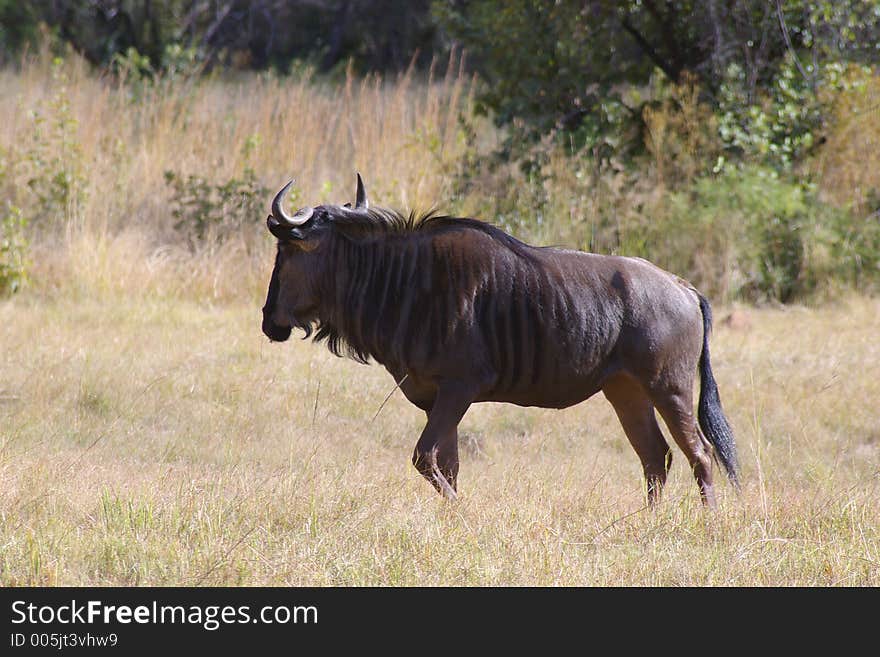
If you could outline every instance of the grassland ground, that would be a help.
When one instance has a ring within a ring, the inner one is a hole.
[[[259,329],[273,246],[262,224],[271,193],[292,175],[298,180],[288,206],[352,200],[355,170],[364,173],[372,202],[384,206],[461,212],[515,228],[530,242],[588,247],[598,225],[620,234],[625,216],[661,223],[640,194],[624,195],[589,162],[554,153],[540,190],[523,185],[514,165],[484,170],[474,162],[503,144],[505,135],[475,109],[476,82],[455,59],[423,79],[346,76],[338,85],[307,75],[125,81],[99,76],[73,54],[58,60],[47,50],[0,75],[0,174],[0,288],[23,290],[0,301],[0,585],[700,585],[880,585],[880,385],[873,371],[880,360],[880,300],[839,294],[840,289],[872,290],[869,282],[830,280],[819,307],[717,308],[711,358],[743,460],[743,492],[721,483],[719,511],[705,513],[683,458],[677,450],[665,499],[656,511],[645,510],[641,468],[611,409],[601,396],[564,412],[488,404],[473,406],[461,425],[463,457],[460,501],[444,504],[408,461],[425,418],[397,392],[381,407],[394,382],[382,369],[338,359],[309,343],[269,344]],[[823,148],[818,182],[839,190],[872,189],[869,115],[851,110]],[[704,242],[684,245],[713,267],[734,257],[715,240],[743,223],[729,199],[766,197],[748,190],[730,198],[723,188]],[[650,258],[692,280],[698,271],[662,258],[667,235],[692,235],[674,215],[651,243]],[[643,178],[652,198],[667,194],[649,175]],[[856,223],[845,244],[868,245]],[[199,237],[194,229],[212,220],[220,232]],[[510,196],[511,207],[491,201],[498,189]],[[867,275],[874,260],[855,249]],[[249,181],[242,198],[227,191]],[[185,181],[180,195],[168,180]]]
[[[461,425],[463,456],[460,501],[444,503],[410,466],[409,457],[425,417],[396,391],[376,416],[394,381],[383,369],[334,358],[324,348],[296,340],[283,345],[269,344],[259,331],[259,299],[206,303],[181,298],[113,293],[80,297],[43,291],[0,302],[0,585],[880,585],[880,384],[870,371],[880,360],[880,300],[853,297],[819,308],[717,308],[711,356],[725,407],[736,432],[744,470],[741,495],[722,482],[717,512],[702,510],[697,489],[677,449],[665,498],[657,510],[645,510],[640,466],[607,402],[600,396],[563,412],[486,404],[473,406]]]

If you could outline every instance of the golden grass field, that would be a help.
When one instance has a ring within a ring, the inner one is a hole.
[[[880,386],[869,370],[879,361],[880,302],[854,299],[819,310],[800,308],[747,310],[750,328],[716,327],[712,357],[724,402],[737,436],[744,470],[742,495],[722,482],[719,510],[706,512],[681,454],[677,452],[664,502],[654,511],[645,510],[640,467],[608,404],[600,396],[563,412],[486,404],[473,406],[462,422],[463,460],[458,503],[444,502],[408,463],[424,417],[397,392],[372,420],[394,382],[382,369],[338,359],[310,342],[271,344],[259,333],[259,301],[218,305],[151,299],[79,300],[22,298],[0,304],[0,405],[3,439],[0,455],[0,583],[7,585],[880,585],[880,434],[877,427]]]
[[[463,451],[459,501],[445,503],[409,464],[425,416],[397,392],[380,408],[394,381],[381,368],[333,358],[324,347],[297,340],[271,345],[260,332],[261,307],[272,264],[272,240],[263,229],[193,255],[170,239],[164,169],[228,177],[250,164],[267,183],[296,174],[309,202],[349,200],[355,168],[365,173],[374,202],[402,207],[431,205],[449,191],[445,168],[457,155],[456,112],[468,106],[469,82],[455,70],[433,83],[350,81],[342,96],[313,83],[250,79],[237,83],[212,83],[131,101],[120,88],[86,74],[75,59],[62,71],[86,193],[59,216],[34,219],[30,282],[23,292],[0,302],[0,585],[565,585],[880,586],[880,385],[874,371],[880,360],[880,300],[848,295],[820,307],[749,308],[717,306],[711,358],[725,407],[737,436],[744,473],[741,495],[719,478],[719,510],[707,512],[678,449],[664,500],[656,510],[646,510],[640,464],[602,396],[563,411],[476,404],[461,423]],[[43,60],[0,75],[0,91],[17,101],[0,106],[0,144],[12,162],[34,124],[34,111],[49,115],[59,78]],[[12,168],[5,183],[26,203],[25,169]]]

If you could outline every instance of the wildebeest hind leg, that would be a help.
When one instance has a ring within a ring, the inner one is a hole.
[[[470,404],[473,397],[466,396],[459,390],[441,388],[438,392],[432,408],[428,413],[428,421],[415,448],[412,459],[414,466],[445,498],[456,499],[459,464],[457,426]]]
[[[626,435],[641,461],[646,481],[648,502],[652,506],[658,502],[672,461],[672,453],[661,431],[656,419],[653,404],[637,382],[626,374],[620,374],[606,381],[603,387],[603,392],[614,408]]]
[[[691,394],[686,393],[655,395],[654,402],[676,442],[686,456],[700,489],[702,500],[708,507],[713,508],[716,504],[713,484],[711,447],[706,443],[699,430],[693,414]]]

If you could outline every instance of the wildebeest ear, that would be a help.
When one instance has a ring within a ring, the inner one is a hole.
[[[357,187],[355,209],[369,209],[369,203],[362,179],[358,171],[357,176]]]

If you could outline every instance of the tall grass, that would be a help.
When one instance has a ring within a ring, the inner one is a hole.
[[[846,70],[844,91],[832,100],[834,117],[826,136],[827,143],[820,151],[814,163],[815,174],[823,194],[839,205],[850,206],[858,216],[865,216],[880,211],[880,76],[866,74],[856,66]]]
[[[364,173],[371,196],[390,206],[427,208],[439,202],[449,190],[448,163],[460,156],[465,144],[458,125],[459,113],[471,115],[473,80],[464,73],[458,56],[431,70],[427,79],[418,79],[412,71],[390,81],[373,75],[359,80],[349,69],[342,86],[313,80],[308,71],[296,77],[248,76],[237,79],[177,80],[136,83],[95,76],[75,55],[57,61],[45,53],[25,61],[19,69],[0,71],[0,84],[5,100],[0,109],[0,152],[6,155],[1,191],[28,214],[35,244],[33,281],[43,288],[133,291],[149,288],[160,294],[197,294],[218,298],[253,291],[270,243],[262,223],[266,213],[244,219],[260,229],[259,239],[248,230],[210,258],[194,259],[177,245],[173,233],[172,192],[165,180],[166,170],[223,184],[250,169],[267,188],[276,189],[291,177],[296,177],[296,198],[307,204],[353,200],[355,171]],[[230,260],[242,259],[244,242],[259,245],[251,261],[230,269]],[[224,281],[232,270],[240,276]]]
[[[876,214],[880,196],[872,145],[878,140],[876,73],[855,68],[839,96],[826,101],[836,109],[823,145],[798,179],[780,178],[773,171],[723,162],[716,117],[701,100],[696,80],[655,90],[656,101],[644,110],[646,154],[635,169],[585,151],[575,156],[551,137],[531,149],[530,167],[487,157],[504,139],[488,117],[476,115],[473,99],[475,84],[456,55],[423,77],[411,71],[389,80],[375,75],[359,79],[349,69],[340,84],[314,78],[307,70],[285,78],[270,75],[142,80],[98,76],[75,54],[58,61],[45,51],[0,74],[5,103],[0,108],[0,186],[8,207],[0,222],[10,244],[31,243],[30,282],[43,291],[92,294],[141,292],[216,299],[255,295],[264,282],[271,241],[261,226],[270,193],[252,192],[248,202],[233,206],[206,198],[204,212],[229,217],[231,241],[202,243],[197,255],[178,231],[181,191],[243,188],[272,191],[295,176],[294,203],[343,202],[352,198],[354,171],[364,174],[373,201],[407,210],[433,207],[492,220],[530,241],[646,257],[688,278],[714,298],[788,301],[813,295],[833,296],[843,287],[874,291],[880,284],[880,226]],[[1,271],[7,279],[20,270],[22,261],[4,253]],[[17,227],[20,216],[27,221],[24,237]],[[202,221],[202,216],[183,216],[183,221]]]

